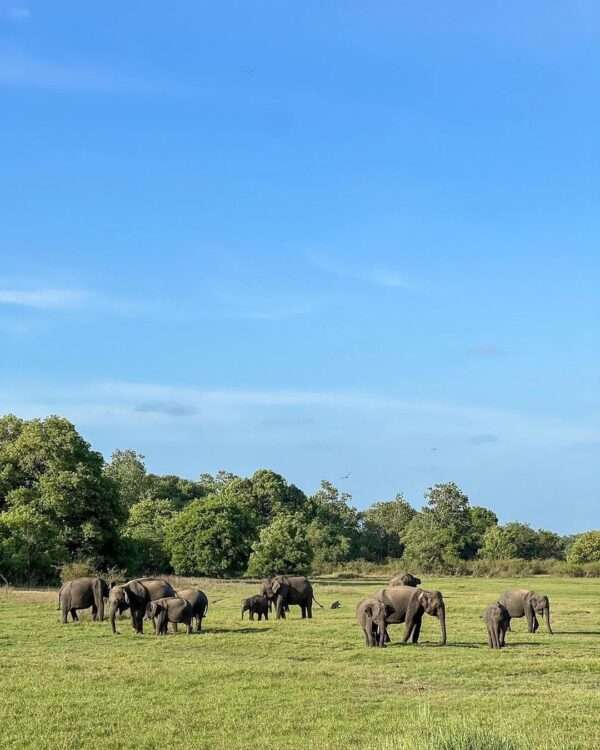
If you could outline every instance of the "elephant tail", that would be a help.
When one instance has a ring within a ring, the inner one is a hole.
[[[316,598],[313,592],[312,597],[313,601],[321,608],[323,608],[323,606]]]

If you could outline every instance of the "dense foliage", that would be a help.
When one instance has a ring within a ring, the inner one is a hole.
[[[591,532],[572,539],[516,522],[500,525],[497,516],[487,508],[472,505],[466,495],[453,481],[428,488],[423,508],[418,512],[401,494],[360,511],[353,507],[351,497],[326,480],[311,497],[276,473],[263,468],[246,479],[225,471],[202,475],[195,481],[172,475],[160,476],[147,472],[143,456],[132,450],[116,451],[107,464],[66,419],[54,416],[41,420],[23,420],[11,415],[0,418],[0,574],[12,582],[44,582],[56,579],[59,570],[83,564],[102,571],[116,566],[133,574],[173,571],[178,574],[214,576],[265,575],[277,572],[326,572],[352,565],[384,565],[391,558],[424,573],[454,573],[493,570],[506,561],[567,560],[567,564],[593,564],[600,561],[600,532]]]

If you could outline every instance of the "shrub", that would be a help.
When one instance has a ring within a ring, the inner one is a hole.
[[[569,549],[567,559],[569,563],[591,563],[600,562],[600,531],[590,531],[580,535],[573,543]]]
[[[98,574],[93,560],[89,559],[84,559],[82,560],[76,560],[63,564],[60,568],[60,578],[62,583],[78,578],[95,576]]]

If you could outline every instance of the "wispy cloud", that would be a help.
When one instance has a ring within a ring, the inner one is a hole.
[[[29,21],[32,15],[31,12],[28,8],[24,7],[18,7],[14,6],[16,7],[11,7],[6,10],[5,14],[8,19],[15,22],[24,22]]]
[[[362,282],[381,287],[401,289],[411,289],[414,285],[406,276],[395,270],[371,264],[367,262],[360,266],[353,262],[335,259],[321,254],[311,253],[308,258],[312,266],[330,275]]]
[[[173,401],[147,401],[134,406],[135,411],[141,413],[160,414],[172,417],[187,417],[194,416],[197,412],[196,408],[190,404],[180,403]]]
[[[88,297],[85,292],[77,290],[59,289],[40,289],[28,290],[0,288],[0,305],[42,309],[60,309],[81,307],[86,301]]]
[[[180,83],[152,80],[144,77],[132,75],[120,70],[108,70],[79,62],[58,62],[34,57],[13,49],[0,49],[0,86],[49,89],[60,91],[91,91],[109,94],[124,94],[128,93],[147,94],[179,94],[185,90]]]

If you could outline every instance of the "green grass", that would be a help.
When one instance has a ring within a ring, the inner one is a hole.
[[[216,749],[355,748],[367,750],[403,750],[409,747],[430,750],[495,750],[600,748],[600,582],[539,577],[533,580],[429,579],[426,587],[443,590],[447,604],[448,646],[440,648],[438,621],[425,617],[419,646],[399,645],[402,626],[392,626],[392,645],[386,649],[366,649],[353,615],[357,600],[380,587],[382,582],[317,582],[314,592],[325,605],[338,598],[343,603],[340,610],[317,609],[313,621],[302,621],[296,607],[287,621],[240,622],[239,602],[257,586],[219,582],[201,582],[211,602],[204,634],[188,636],[183,632],[163,638],[133,635],[127,620],[120,622],[121,636],[112,636],[108,623],[92,623],[87,612],[79,625],[60,625],[54,592],[12,592],[0,595],[0,748],[70,749],[95,747]],[[552,600],[554,634],[527,635],[524,620],[516,620],[505,651],[489,650],[480,613],[505,590],[516,585],[546,592]]]

